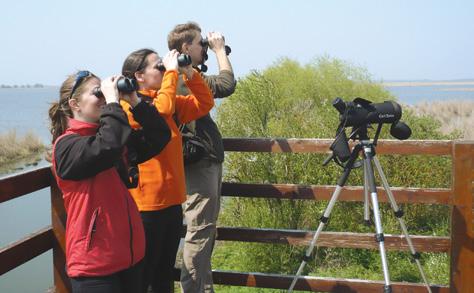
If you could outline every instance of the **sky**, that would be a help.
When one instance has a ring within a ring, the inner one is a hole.
[[[226,37],[226,43],[233,49],[230,58],[236,75],[242,78],[254,70],[260,71],[276,63],[283,57],[291,58],[303,64],[307,64],[322,56],[336,58],[367,69],[375,81],[408,80],[439,80],[474,79],[474,0],[372,0],[346,0],[211,0],[149,1],[93,0],[71,1],[66,0],[14,1],[1,0],[0,21],[0,84],[31,84],[60,85],[67,75],[81,69],[88,69],[103,78],[120,72],[122,63],[130,52],[144,47],[153,48],[161,55],[168,51],[166,42],[167,34],[177,24],[192,21],[199,23],[204,32],[219,31]],[[217,70],[214,56],[211,52],[208,64],[211,75]]]

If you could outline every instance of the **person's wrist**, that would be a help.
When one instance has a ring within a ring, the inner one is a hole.
[[[217,55],[217,53],[221,53],[224,52],[225,54],[225,48],[223,45],[222,47],[214,48],[214,51]]]
[[[192,80],[194,76],[194,71],[192,68],[186,71],[186,76],[188,80]]]
[[[132,108],[136,107],[141,101],[141,100],[138,96],[137,98],[130,101],[130,104]]]
[[[106,100],[106,104],[114,103],[118,103],[119,100],[118,97],[111,97],[104,99]]]

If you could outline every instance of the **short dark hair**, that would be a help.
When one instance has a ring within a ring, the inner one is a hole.
[[[184,24],[179,24],[175,26],[173,30],[168,34],[168,48],[171,50],[175,49],[179,52],[181,52],[182,45],[185,43],[189,44],[193,41],[195,37],[201,33],[201,29],[196,22],[188,22]]]

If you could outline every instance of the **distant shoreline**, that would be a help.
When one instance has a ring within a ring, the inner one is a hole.
[[[407,87],[428,86],[474,86],[474,80],[470,81],[412,81],[390,82],[385,82],[379,83],[383,86],[394,87]]]
[[[58,88],[58,86],[52,85],[0,85],[0,90],[14,90],[33,89],[37,89],[54,88]]]

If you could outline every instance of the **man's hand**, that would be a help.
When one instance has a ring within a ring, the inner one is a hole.
[[[208,42],[209,44],[209,48],[216,53],[217,53],[220,51],[224,51],[225,53],[225,40],[222,34],[218,32],[209,32],[207,36]]]

